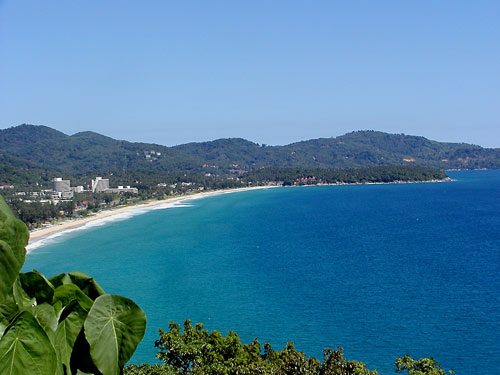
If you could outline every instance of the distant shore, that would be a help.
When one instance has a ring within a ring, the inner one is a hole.
[[[35,245],[41,241],[86,226],[87,224],[96,222],[133,212],[167,205],[165,208],[172,207],[185,201],[219,195],[238,192],[278,187],[271,185],[269,186],[264,186],[246,187],[195,193],[194,194],[172,197],[160,200],[152,200],[139,203],[134,205],[122,206],[117,207],[100,211],[92,215],[86,217],[71,219],[66,219],[49,226],[30,231],[30,237],[27,249],[28,252],[35,250]]]
[[[84,227],[90,223],[94,223],[136,211],[152,209],[156,207],[166,206],[165,208],[173,207],[186,201],[224,194],[246,191],[279,187],[281,185],[267,185],[263,186],[246,187],[195,193],[188,195],[166,198],[167,199],[146,201],[133,205],[121,206],[114,208],[102,210],[90,216],[72,219],[66,219],[46,227],[40,228],[30,231],[30,237],[27,251],[30,252],[36,249],[39,242]],[[394,184],[429,183],[449,182],[453,179],[448,178],[441,180],[415,181],[372,182],[358,183],[315,184],[311,185],[294,185],[288,187],[323,186],[371,185]]]

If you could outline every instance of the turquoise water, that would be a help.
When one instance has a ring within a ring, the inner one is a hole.
[[[25,270],[35,268],[48,275],[78,269],[93,275],[107,291],[130,297],[143,307],[148,317],[148,331],[134,358],[133,362],[154,362],[154,343],[159,327],[167,328],[170,319],[180,322],[187,318],[225,332],[234,328],[247,343],[255,337],[279,347],[293,339],[298,349],[319,357],[326,346],[344,346],[347,358],[360,360],[384,374],[394,374],[394,357],[408,353],[414,357],[433,356],[447,368],[453,368],[460,374],[500,374],[500,171],[449,172],[457,181],[453,183],[286,188],[244,192],[191,201],[190,206],[153,211],[122,221],[71,234],[36,250],[28,256]]]

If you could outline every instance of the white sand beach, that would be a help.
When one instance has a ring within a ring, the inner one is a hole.
[[[163,200],[156,200],[146,201],[135,205],[123,206],[111,209],[102,210],[90,216],[74,219],[63,220],[50,226],[37,229],[30,232],[30,236],[29,243],[27,247],[28,252],[35,250],[44,240],[57,237],[65,233],[90,227],[101,225],[117,219],[125,219],[155,209],[165,209],[180,206],[186,201],[224,194],[253,190],[271,188],[277,186],[258,186],[254,187],[249,187],[196,193],[188,195],[168,198]]]

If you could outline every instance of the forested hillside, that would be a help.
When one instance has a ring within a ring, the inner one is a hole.
[[[22,125],[0,131],[0,183],[18,183],[27,181],[44,183],[56,174],[74,178],[91,175],[129,175],[149,173],[158,174],[187,173],[199,173],[223,175],[238,174],[266,167],[327,168],[350,168],[386,165],[412,165],[427,166],[447,169],[456,168],[468,169],[483,168],[493,169],[500,168],[500,149],[488,149],[464,143],[444,143],[429,140],[423,137],[384,133],[375,131],[358,131],[334,138],[323,138],[299,142],[284,146],[270,146],[260,145],[243,139],[233,138],[168,147],[154,144],[136,143],[115,139],[91,132],[82,132],[70,136],[46,126]]]

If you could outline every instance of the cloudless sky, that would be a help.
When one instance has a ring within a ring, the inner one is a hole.
[[[368,129],[419,135],[442,141],[460,141],[500,148],[500,1],[370,1],[295,1],[289,0],[211,1],[44,0],[0,0],[0,129],[24,123],[47,125],[69,134],[90,130],[121,139],[158,143],[168,145],[227,137],[242,137],[259,143],[280,144],[311,138],[336,136],[353,130]]]

